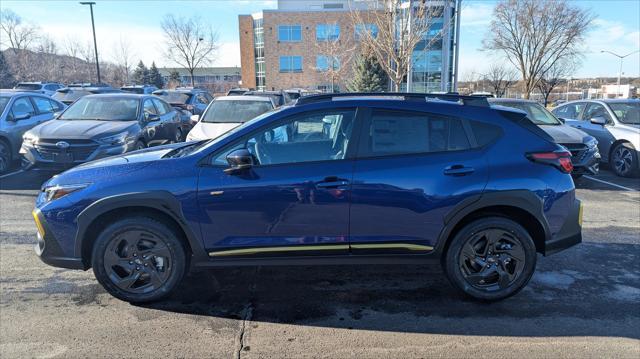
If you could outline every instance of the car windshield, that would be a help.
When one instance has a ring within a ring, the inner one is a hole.
[[[620,102],[616,103],[611,103],[609,104],[612,110],[620,122],[626,124],[640,125],[640,102]]]
[[[110,97],[83,97],[71,105],[59,118],[61,120],[91,120],[114,121],[129,121],[137,119],[139,100],[132,98]]]
[[[32,84],[24,83],[20,83],[15,86],[15,89],[28,90],[40,90],[42,86],[43,85],[37,84]]]
[[[154,95],[156,95],[160,97],[170,104],[184,104],[188,103],[192,95],[187,93],[173,92],[161,91],[163,92],[158,93],[154,93]]]
[[[219,100],[213,102],[203,117],[202,122],[209,123],[243,123],[251,119],[272,109],[272,107],[269,102],[263,101],[239,100]]]
[[[10,97],[7,97],[3,96],[1,97],[0,98],[0,115],[4,110],[4,109],[9,101],[10,99]]]
[[[89,91],[79,90],[69,90],[67,91],[57,91],[54,95],[50,96],[55,99],[64,103],[69,104],[82,97],[91,94]]]
[[[561,125],[562,123],[552,114],[545,108],[541,105],[537,103],[527,102],[499,102],[498,104],[502,106],[510,107],[518,109],[526,112],[530,120],[537,125]]]

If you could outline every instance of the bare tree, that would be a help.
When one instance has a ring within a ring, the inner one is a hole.
[[[485,50],[500,50],[504,52],[511,63],[520,71],[523,83],[524,97],[528,98],[542,75],[559,61],[576,57],[580,54],[580,47],[593,17],[588,11],[574,6],[567,0],[542,1],[536,0],[504,0],[497,4],[493,12],[494,18],[491,22],[490,29],[484,43]]]
[[[566,78],[570,76],[574,71],[577,64],[575,62],[567,61],[560,61],[555,63],[552,67],[542,74],[535,87],[542,93],[544,100],[544,105],[547,106],[550,95],[554,89],[562,83],[566,83],[567,82]]]
[[[54,54],[54,55],[58,54],[58,46],[56,42],[50,37],[48,35],[44,35],[40,37],[36,50],[36,51],[40,53],[50,54]]]
[[[175,17],[174,15],[168,14],[164,18],[161,24],[167,46],[165,56],[189,71],[191,79],[191,85],[195,86],[194,75],[194,70],[200,66],[210,64],[213,60],[215,53],[219,46],[218,41],[218,35],[211,26],[204,22],[198,17],[193,17],[188,19]]]
[[[359,35],[362,43],[370,48],[378,61],[393,82],[393,91],[399,91],[409,72],[413,61],[413,53],[416,47],[422,40],[426,49],[442,38],[442,29],[433,33],[429,33],[435,18],[440,17],[444,8],[440,6],[435,6],[429,2],[421,0],[412,0],[408,2],[403,0],[362,0],[368,3],[368,10],[352,9],[351,12],[354,24],[373,24],[377,31],[362,31]]]
[[[23,23],[22,18],[10,9],[3,9],[0,15],[0,28],[3,34],[0,38],[2,44],[12,49],[16,54],[20,51],[29,49],[34,42],[38,39],[38,27],[34,25]]]
[[[114,44],[113,59],[118,66],[121,73],[120,75],[125,83],[129,83],[129,78],[131,71],[132,64],[134,60],[135,55],[132,50],[130,42],[127,39],[120,36],[119,41]]]
[[[335,38],[329,38],[315,43],[316,52],[326,60],[326,67],[320,68],[316,66],[313,66],[313,70],[318,71],[330,85],[330,92],[335,92],[335,85],[337,80],[346,77],[344,76],[350,69],[350,64],[353,57],[356,47],[349,43],[341,40],[337,37]],[[334,23],[329,25],[329,27],[338,25]]]
[[[490,67],[488,71],[485,75],[485,77],[489,85],[492,89],[495,96],[499,98],[504,96],[506,92],[507,88],[513,84],[517,79],[517,75],[515,70],[509,67],[504,64],[497,64],[493,63]]]

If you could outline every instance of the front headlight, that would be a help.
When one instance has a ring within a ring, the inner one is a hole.
[[[129,134],[128,132],[125,132],[105,137],[96,140],[101,144],[114,145],[124,144],[128,142],[128,138]]]
[[[39,139],[38,137],[28,132],[23,135],[23,144],[29,145],[31,146],[37,144],[37,143]]]
[[[45,195],[45,202],[49,202],[60,198],[65,196],[69,194],[85,188],[90,185],[87,183],[82,184],[66,185],[56,185],[44,188],[43,191]]]
[[[585,145],[586,145],[590,148],[594,148],[596,147],[598,143],[596,139],[594,137],[590,136],[585,138]]]

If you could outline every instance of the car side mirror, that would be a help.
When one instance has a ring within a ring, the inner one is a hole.
[[[144,118],[146,122],[156,121],[159,117],[159,115],[146,112],[145,111]]]
[[[195,125],[199,121],[200,117],[199,115],[192,115],[191,114],[190,119],[191,124]]]
[[[31,114],[27,113],[20,113],[22,114],[14,115],[13,117],[13,121],[17,121],[29,119],[31,116]]]
[[[53,119],[58,119],[62,113],[63,112],[55,112],[53,115]]]
[[[558,118],[558,119],[561,123],[566,124],[566,119],[564,118]]]
[[[603,117],[601,116],[597,116],[590,119],[590,121],[591,123],[604,126],[607,122],[607,120]]]
[[[228,174],[232,174],[249,169],[255,164],[254,157],[247,149],[243,148],[244,149],[238,149],[233,151],[226,156],[226,159],[230,167],[223,171]]]

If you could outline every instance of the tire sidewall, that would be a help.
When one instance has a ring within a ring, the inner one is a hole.
[[[467,225],[458,232],[452,241],[448,249],[445,257],[444,270],[452,284],[466,294],[476,299],[487,301],[491,301],[503,299],[514,295],[524,288],[531,278],[535,270],[537,255],[534,242],[528,232],[519,224],[509,219],[500,217],[486,217],[472,222]],[[525,266],[519,278],[507,288],[496,291],[489,292],[475,288],[468,283],[463,276],[458,265],[459,261],[459,257],[463,246],[476,232],[491,228],[506,230],[516,236],[522,244],[525,254]]]
[[[119,299],[133,303],[139,303],[155,301],[163,298],[170,294],[182,280],[188,267],[186,251],[183,244],[180,240],[175,232],[163,224],[153,219],[144,217],[120,220],[106,227],[97,238],[93,248],[91,260],[93,271],[98,281],[110,294]],[[168,247],[171,254],[170,264],[172,269],[169,278],[160,288],[148,293],[130,293],[119,288],[110,280],[109,275],[104,267],[104,253],[110,245],[113,238],[127,230],[143,230],[151,232],[163,241]]]

